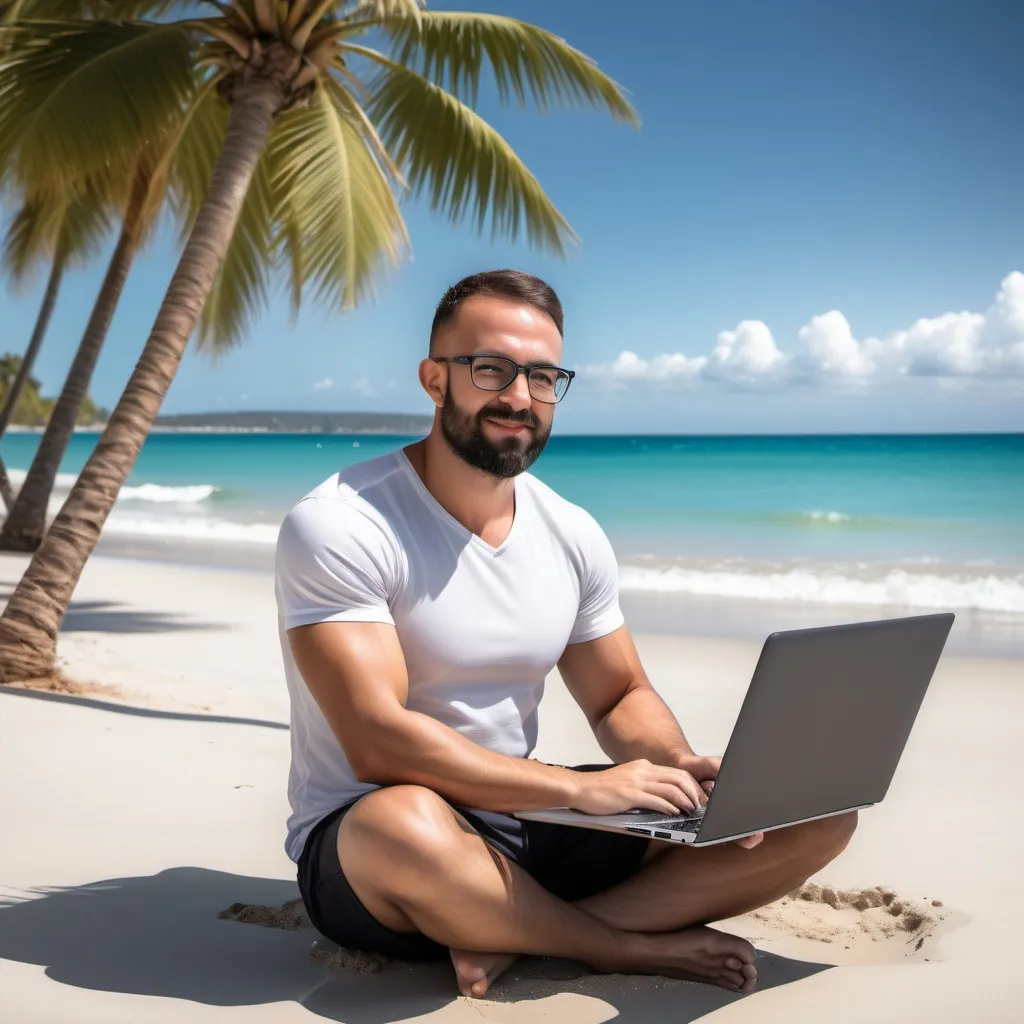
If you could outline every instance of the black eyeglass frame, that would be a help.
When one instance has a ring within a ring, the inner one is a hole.
[[[480,353],[470,356],[438,357],[428,357],[436,363],[468,365],[471,371],[471,382],[481,390],[499,393],[512,386],[520,374],[526,375],[528,386],[530,382],[529,374],[535,370],[553,370],[565,375],[568,382],[563,393],[552,401],[539,398],[530,390],[531,397],[545,404],[557,404],[565,397],[576,374],[574,371],[550,364],[532,364],[525,366],[516,363],[507,356]],[[475,360],[500,359],[514,367],[515,371],[511,379],[500,388],[486,388],[478,383],[473,372]]]

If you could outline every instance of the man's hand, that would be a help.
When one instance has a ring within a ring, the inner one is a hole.
[[[700,783],[701,787],[708,796],[711,794],[721,765],[721,757],[703,757],[696,755],[684,755],[675,759],[676,765],[690,774]],[[761,843],[764,838],[764,832],[759,832],[735,841],[738,846],[747,849],[752,849]]]
[[[707,800],[698,781],[687,771],[672,767],[655,765],[646,760],[637,760],[599,771],[578,773],[578,790],[570,806],[586,813],[602,815],[621,813],[636,808],[672,814],[690,810]]]

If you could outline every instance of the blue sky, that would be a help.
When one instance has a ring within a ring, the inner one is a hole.
[[[566,364],[582,371],[555,420],[563,432],[764,432],[1024,429],[1024,213],[1021,180],[1024,139],[1019,129],[1024,73],[1016,47],[1024,28],[1024,7],[1009,0],[862,0],[824,4],[813,0],[691,0],[631,5],[600,0],[476,0],[432,5],[494,11],[536,22],[581,48],[627,89],[643,123],[639,133],[597,113],[504,108],[485,93],[479,109],[512,143],[580,236],[581,245],[563,261],[447,224],[414,199],[404,201],[414,259],[382,280],[375,300],[344,316],[310,309],[294,325],[280,296],[242,347],[216,361],[190,350],[164,405],[165,412],[270,408],[430,411],[415,379],[434,305],[447,285],[477,269],[517,265],[553,283],[566,309]],[[175,263],[174,234],[167,230],[149,246],[133,271],[91,389],[100,404],[114,404],[141,349]],[[47,394],[58,390],[103,274],[103,259],[68,279],[37,369]],[[19,351],[27,340],[43,284],[42,275],[21,295],[1,292],[5,349]]]

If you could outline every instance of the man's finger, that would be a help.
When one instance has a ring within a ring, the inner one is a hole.
[[[750,849],[760,845],[764,838],[764,832],[759,832],[735,841],[741,848]]]
[[[702,787],[709,796],[713,789],[715,784],[714,780],[708,780],[701,783]]]
[[[678,787],[690,800],[695,807],[705,802],[705,797],[702,789],[700,785],[690,773],[684,771],[680,771],[675,779],[675,783]]]

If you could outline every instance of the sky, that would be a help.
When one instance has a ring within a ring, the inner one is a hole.
[[[448,222],[413,195],[402,203],[412,243],[411,259],[380,279],[375,297],[347,314],[309,307],[294,322],[282,291],[241,346],[215,359],[191,346],[164,404],[164,413],[267,409],[429,412],[433,408],[416,381],[434,307],[447,286],[478,270],[510,266],[536,273],[553,285],[565,306],[565,364],[579,372],[555,419],[561,433],[772,433],[1024,430],[1024,137],[1020,130],[1024,77],[1017,44],[1024,31],[1024,6],[1011,0],[716,0],[672,0],[632,5],[604,0],[449,0],[431,6],[497,12],[538,24],[584,51],[625,88],[643,123],[638,131],[597,112],[505,107],[485,88],[477,108],[524,160],[581,239],[564,260]],[[132,271],[90,390],[101,406],[113,407],[140,352],[177,260],[176,233],[167,228],[145,249]],[[57,393],[99,287],[106,255],[67,278],[37,369],[45,394]],[[35,318],[45,275],[42,271],[22,293],[0,290],[1,350],[22,351]]]

